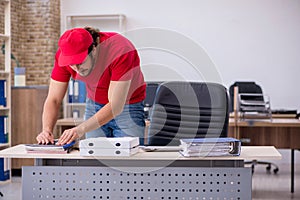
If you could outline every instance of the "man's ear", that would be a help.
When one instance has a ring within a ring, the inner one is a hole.
[[[97,47],[94,45],[93,44],[92,55],[95,56],[96,54],[96,53],[97,49],[96,51]]]

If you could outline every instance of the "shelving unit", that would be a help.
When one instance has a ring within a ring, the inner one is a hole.
[[[3,142],[1,140],[0,147],[1,150],[11,146],[11,4],[10,0],[0,0],[1,9],[3,9],[4,13],[3,21],[4,27],[3,32],[0,33],[0,41],[1,49],[3,46],[5,51],[4,56],[1,51],[0,77],[0,81],[4,81],[2,90],[4,91],[2,96],[0,108],[0,117],[5,116],[1,124],[3,125],[2,129],[4,129],[4,136],[6,133],[7,141]],[[10,165],[11,161],[4,159],[4,163],[1,159],[1,167],[0,171],[1,175],[0,180],[3,181],[3,175],[5,181],[6,177],[8,171],[9,173],[9,177],[11,176],[10,171]],[[5,105],[3,105],[3,95],[4,97]]]
[[[96,28],[99,28],[100,31],[107,31],[122,32],[126,30],[126,26],[125,20],[126,22],[126,16],[122,14],[104,14],[98,15],[70,15],[66,16],[66,29],[68,29],[76,27],[83,27],[87,25],[92,26]]]
[[[84,85],[82,81],[79,85],[79,83],[78,81],[74,81],[72,78],[69,82],[68,92],[65,97],[64,100],[64,118],[78,118],[82,119],[85,109],[85,91],[83,91]],[[70,102],[70,96],[74,97],[73,98]],[[77,101],[73,101],[75,100],[73,99],[77,99]],[[79,96],[81,97],[79,101]]]
[[[83,27],[88,25],[97,28],[101,31],[116,32],[121,33],[125,31],[126,29],[126,16],[122,14],[99,14],[95,15],[70,15],[66,16],[66,22],[64,31],[65,30],[70,29],[76,27]],[[68,92],[65,97],[63,103],[63,118],[77,118],[82,119],[84,115],[85,107],[85,103],[69,103]]]

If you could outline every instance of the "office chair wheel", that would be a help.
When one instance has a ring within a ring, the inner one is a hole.
[[[255,164],[251,164],[252,174],[253,175],[254,174]]]
[[[2,192],[0,192],[0,196],[3,197],[4,196]]]
[[[277,173],[279,170],[279,168],[276,168],[273,170],[274,174],[278,174]]]
[[[266,167],[266,169],[269,173],[271,169],[271,164],[267,164],[269,165]]]

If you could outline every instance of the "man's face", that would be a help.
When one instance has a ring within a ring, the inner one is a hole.
[[[89,75],[93,69],[94,68],[95,60],[95,59],[92,53],[91,52],[81,64],[71,65],[69,66],[81,76],[85,77]]]

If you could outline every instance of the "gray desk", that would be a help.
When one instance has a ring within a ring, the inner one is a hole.
[[[115,200],[122,199],[199,199],[251,199],[251,192],[252,188],[251,181],[251,168],[244,168],[244,159],[279,159],[282,157],[274,147],[242,147],[242,154],[238,157],[213,157],[187,158],[183,157],[177,152],[140,152],[130,157],[84,157],[80,156],[78,151],[71,152],[70,154],[27,154],[23,145],[20,145],[0,151],[0,157],[13,158],[36,158],[36,166],[23,167],[22,186],[22,199],[111,199]]]

